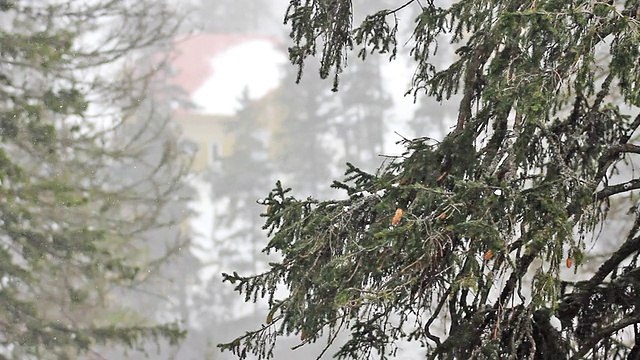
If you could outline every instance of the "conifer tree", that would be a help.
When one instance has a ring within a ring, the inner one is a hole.
[[[341,141],[344,152],[343,162],[348,161],[370,171],[375,171],[379,166],[381,162],[379,155],[383,154],[383,136],[385,113],[392,104],[390,99],[384,88],[382,81],[380,58],[374,57],[365,62],[353,62],[349,72],[342,77],[342,96],[336,96],[336,104],[330,113],[332,116],[329,120],[335,130],[336,137]]]
[[[388,92],[383,83],[382,71],[383,57],[378,54],[354,53],[348,55],[347,60],[350,65],[350,71],[345,73],[341,78],[342,93],[338,96],[333,96],[332,108],[328,117],[336,136],[342,143],[344,155],[339,161],[353,163],[369,171],[373,171],[379,167],[381,160],[380,156],[383,152],[384,123],[387,117],[387,112],[393,104]],[[353,7],[359,11],[353,14],[354,19],[364,18],[369,11],[384,7],[388,0],[356,0]],[[360,62],[358,55],[368,59]]]
[[[197,0],[199,10],[194,16],[196,16],[199,28],[207,31],[221,33],[246,33],[253,34],[258,32],[262,29],[269,28],[269,20],[272,19],[272,5],[269,1],[261,0]]]
[[[174,241],[146,243],[150,232],[179,226],[184,216],[168,216],[168,203],[176,198],[184,184],[181,180],[189,163],[177,150],[175,138],[166,132],[166,116],[140,107],[145,102],[146,88],[153,73],[126,66],[135,55],[163,43],[177,27],[179,16],[162,2],[93,1],[89,2],[21,1],[0,1],[2,25],[0,32],[0,209],[2,217],[0,232],[0,299],[0,359],[68,359],[99,356],[100,349],[141,349],[149,341],[176,343],[184,334],[176,324],[159,324],[135,311],[122,296],[149,278],[171,253]],[[146,132],[150,127],[156,136]]]
[[[640,41],[638,1],[454,1],[449,4],[410,0],[396,8],[373,13],[360,24],[352,24],[352,1],[291,0],[285,19],[292,27],[291,61],[301,69],[309,56],[320,57],[320,77],[331,77],[338,90],[347,54],[354,48],[394,53],[399,42],[393,29],[405,8],[421,7],[409,45],[416,64],[413,87],[414,94],[444,100],[460,93],[455,127],[440,143],[421,138],[406,141],[407,152],[374,175],[349,166],[346,180],[334,182],[334,187],[345,190],[348,199],[323,201],[295,199],[279,182],[265,201],[270,208],[265,225],[271,236],[266,252],[279,252],[283,258],[259,276],[225,275],[248,300],[266,296],[270,307],[264,326],[220,347],[245,358],[250,353],[267,359],[278,336],[297,334],[304,345],[326,334],[330,343],[339,329],[347,329],[351,336],[335,355],[342,359],[392,358],[400,341],[414,341],[424,347],[428,359],[591,359],[636,358],[640,352],[639,286],[640,218],[636,202],[640,182],[632,172],[621,172],[640,152],[633,136],[639,126]],[[630,225],[606,257],[590,259],[600,262],[596,272],[576,282],[568,281],[566,268],[580,274],[589,249],[597,244],[601,228],[606,227],[609,206],[628,198],[631,204],[627,216]],[[452,45],[457,56],[450,66],[440,69],[432,63],[434,51]]]
[[[258,104],[249,98],[248,90],[244,90],[238,111],[226,125],[226,133],[232,144],[219,160],[219,169],[214,169],[212,174],[213,188],[213,199],[216,204],[216,212],[214,222],[214,240],[217,266],[222,269],[241,269],[245,272],[254,273],[264,270],[267,266],[266,258],[259,251],[266,243],[263,232],[260,228],[261,219],[259,214],[265,209],[256,202],[263,193],[262,189],[272,180],[272,167],[268,154],[268,125],[260,115]],[[215,297],[214,303],[223,313],[218,314],[215,320],[230,320],[230,311],[237,298],[228,293],[228,288],[220,288],[220,278],[216,277],[209,293]]]
[[[333,109],[340,106],[335,97],[326,87],[326,83],[316,78],[306,78],[297,86],[293,85],[297,72],[290,67],[286,67],[283,83],[283,87],[280,91],[277,101],[282,104],[283,112],[279,127],[276,131],[273,147],[278,171],[291,180],[297,191],[319,197],[325,196],[330,189],[322,180],[330,181],[333,172],[332,160],[338,152],[339,145],[326,141],[331,134],[331,121],[334,116]]]

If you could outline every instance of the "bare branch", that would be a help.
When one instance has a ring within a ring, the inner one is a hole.
[[[579,351],[571,357],[572,360],[576,360],[581,359],[599,343],[603,339],[610,336],[614,333],[636,323],[640,323],[640,315],[635,315],[637,316],[628,317],[608,327],[604,328],[592,337],[589,342],[580,347]]]
[[[596,197],[597,200],[601,200],[608,197],[613,195],[630,191],[637,189],[640,189],[640,179],[634,179],[627,182],[606,187],[602,191],[597,192]]]

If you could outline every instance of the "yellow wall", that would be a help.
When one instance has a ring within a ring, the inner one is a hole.
[[[219,148],[219,156],[223,156],[227,155],[231,152],[232,144],[232,139],[226,133],[225,127],[233,118],[227,117],[210,115],[192,114],[183,113],[175,116],[182,128],[182,136],[186,139],[195,143],[198,147],[197,152],[194,157],[192,168],[195,172],[205,170],[209,168],[211,164],[211,157],[210,153],[212,145],[216,143]]]
[[[182,137],[197,144],[198,150],[194,157],[192,169],[197,172],[209,169],[211,165],[211,148],[214,143],[219,147],[219,157],[228,156],[232,153],[235,139],[227,131],[225,127],[233,123],[235,117],[229,116],[208,115],[188,113],[180,113],[175,116],[182,129]],[[255,103],[258,108],[258,125],[269,133],[269,157],[273,158],[278,152],[278,132],[284,112],[283,106],[277,102],[277,91],[273,91]]]

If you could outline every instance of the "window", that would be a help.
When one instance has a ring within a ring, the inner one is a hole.
[[[209,166],[213,166],[218,163],[221,159],[221,153],[220,144],[214,141],[209,144]]]

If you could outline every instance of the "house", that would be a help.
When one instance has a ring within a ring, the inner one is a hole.
[[[175,46],[174,55],[169,62],[171,75],[169,79],[169,83],[180,88],[188,101],[171,103],[175,117],[182,128],[182,136],[196,145],[193,170],[197,172],[211,168],[220,157],[230,154],[234,140],[225,130],[238,110],[243,92],[247,91],[249,98],[256,101],[266,133],[270,133],[277,124],[278,105],[272,100],[274,90],[278,88],[282,75],[282,67],[286,61],[286,52],[282,45],[272,38],[239,34],[196,34],[177,39]]]

